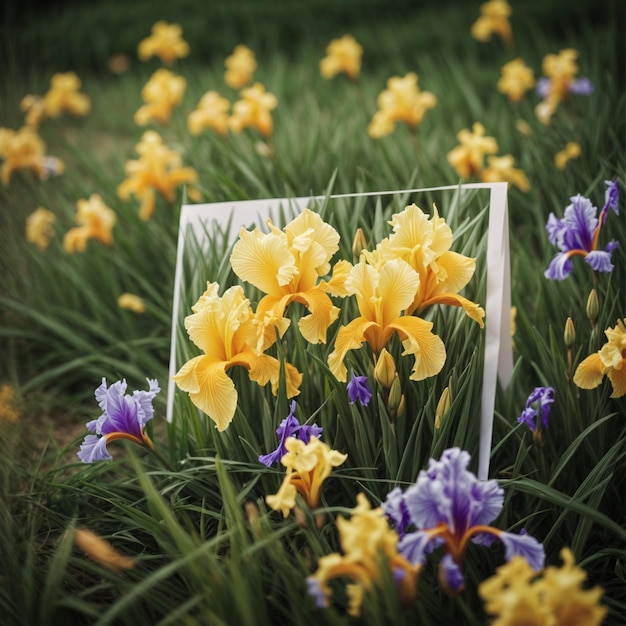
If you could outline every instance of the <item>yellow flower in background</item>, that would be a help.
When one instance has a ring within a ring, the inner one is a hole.
[[[361,59],[363,52],[363,48],[352,35],[347,34],[340,38],[333,39],[326,48],[327,55],[320,62],[320,71],[323,78],[330,79],[342,72],[347,74],[350,78],[354,80],[359,77],[361,66]]]
[[[455,169],[458,176],[462,178],[469,178],[480,174],[483,169],[485,155],[498,153],[498,145],[495,139],[489,136],[485,136],[485,127],[479,122],[474,122],[471,133],[468,129],[462,129],[457,135],[460,145],[456,147],[447,154],[448,163]]]
[[[226,71],[224,77],[226,84],[230,87],[236,89],[240,89],[248,85],[251,81],[257,66],[254,53],[251,49],[244,45],[239,45],[234,48],[233,54],[226,58],[225,63]]]
[[[207,289],[192,308],[193,314],[186,317],[184,323],[191,340],[204,354],[193,358],[181,367],[173,379],[181,390],[188,392],[191,401],[214,421],[218,430],[223,431],[228,427],[235,414],[238,395],[234,383],[227,374],[229,369],[240,365],[246,369],[251,380],[262,386],[271,383],[273,393],[277,394],[281,364],[276,358],[266,354],[258,354],[255,349],[256,330],[253,324],[253,310],[240,285],[230,287],[220,298],[217,283],[207,283]],[[285,363],[287,398],[298,394],[302,376],[292,364]]]
[[[581,148],[579,144],[575,142],[568,142],[563,150],[556,153],[554,157],[554,161],[557,168],[563,171],[569,161],[579,157],[581,154]]]
[[[91,102],[88,96],[80,92],[81,82],[76,73],[72,72],[58,73],[53,75],[49,90],[43,97],[43,107],[45,112],[45,116],[52,118],[57,117],[63,113],[68,113],[74,115],[86,115],[91,110]]]
[[[54,213],[42,207],[38,207],[34,212],[29,215],[26,221],[26,238],[27,242],[35,245],[38,249],[43,250],[47,248],[51,239],[54,235],[53,223],[56,219]]]
[[[418,274],[419,282],[412,301],[406,308],[406,314],[421,313],[428,307],[438,304],[462,307],[468,316],[483,327],[484,310],[477,304],[459,295],[459,291],[466,286],[474,274],[476,263],[475,259],[450,250],[453,238],[451,229],[439,215],[436,206],[431,218],[413,203],[401,212],[393,215],[390,224],[393,228],[392,234],[380,242],[374,252],[364,252],[364,255],[372,265],[381,265],[391,259],[398,258],[404,260]]]
[[[186,57],[189,53],[189,46],[182,38],[182,29],[180,25],[175,23],[168,23],[165,21],[161,20],[152,25],[151,35],[140,42],[138,48],[138,56],[142,61],[146,61],[154,56],[158,56],[164,64],[171,65],[178,59]]]
[[[285,442],[286,453],[281,457],[281,462],[287,469],[285,477],[279,491],[275,494],[266,496],[266,503],[274,510],[280,510],[286,518],[290,511],[295,505],[296,492],[300,494],[310,508],[316,508],[319,504],[323,482],[330,474],[333,467],[337,467],[345,462],[347,455],[332,449],[325,443],[312,435],[306,444],[301,440],[294,437],[288,437]]]
[[[71,229],[65,234],[63,245],[67,253],[81,252],[85,251],[88,239],[95,238],[108,247],[113,244],[112,230],[116,222],[116,213],[104,203],[100,195],[94,193],[87,199],[80,199],[77,203],[77,213],[74,221],[80,225]]]
[[[139,314],[144,313],[146,309],[145,303],[142,298],[136,295],[131,293],[125,292],[119,296],[117,302],[119,307],[126,309]]]
[[[329,605],[329,599],[332,593],[329,583],[333,578],[347,577],[354,582],[345,587],[349,601],[348,614],[359,617],[364,594],[382,582],[382,567],[388,568],[393,574],[401,604],[406,609],[415,603],[417,579],[422,566],[413,566],[397,551],[398,535],[390,526],[382,508],[372,509],[364,493],[358,493],[357,498],[357,505],[353,510],[350,519],[341,517],[336,520],[340,543],[343,554],[333,553],[320,558],[316,572],[307,578],[308,592],[314,599],[319,609]]]
[[[17,131],[7,128],[0,128],[0,157],[3,161],[0,176],[5,185],[9,184],[11,177],[15,171],[22,169],[30,169],[39,179],[44,179],[51,175],[57,175],[62,173],[64,168],[63,162],[57,158],[45,155],[46,145],[35,129],[28,126],[24,126]]]
[[[187,120],[189,132],[193,135],[199,135],[206,129],[211,129],[223,137],[228,133],[229,125],[229,116],[230,102],[215,91],[212,90],[205,93],[202,97],[196,109],[190,113]]]
[[[471,25],[471,33],[473,37],[479,41],[484,42],[488,41],[495,32],[504,43],[510,43],[512,39],[512,30],[508,19],[512,12],[512,9],[506,0],[491,0],[480,5],[481,16]]]
[[[146,131],[137,145],[136,150],[140,158],[136,160],[128,160],[125,166],[125,171],[128,178],[118,186],[118,196],[123,200],[128,200],[132,194],[141,201],[140,218],[147,221],[153,215],[155,204],[155,193],[159,192],[170,205],[176,201],[176,191],[178,186],[187,183],[196,183],[198,179],[197,172],[191,167],[182,167],[182,158],[179,152],[170,149],[164,144],[160,135],[154,131]],[[200,199],[199,192],[193,187],[189,187],[187,191],[190,199],[196,201]]]
[[[331,301],[329,294],[340,295],[340,278],[347,262],[338,264],[334,279],[323,279],[331,270],[329,261],[337,250],[340,237],[333,227],[323,221],[318,213],[305,209],[281,231],[268,220],[270,233],[263,233],[256,228],[252,232],[242,229],[238,240],[233,248],[230,260],[234,272],[242,280],[250,283],[266,295],[258,302],[255,318],[257,329],[257,350],[261,351],[276,340],[276,331],[282,337],[291,322],[284,317],[287,308],[291,302],[301,303],[310,313],[300,318],[298,326],[303,338],[312,343],[325,343],[327,329],[337,319],[339,310]]]
[[[438,373],[443,366],[446,356],[444,344],[438,336],[431,332],[433,323],[404,313],[410,307],[419,288],[420,282],[419,274],[405,261],[399,258],[391,258],[376,266],[368,264],[363,254],[361,259],[350,271],[345,281],[346,294],[355,296],[360,315],[338,330],[333,352],[328,356],[328,365],[334,376],[343,383],[347,378],[347,369],[343,361],[349,351],[361,348],[362,344],[368,342],[376,360],[396,332],[400,338],[404,349],[403,356],[413,355],[416,359],[409,379],[422,380]]]
[[[15,390],[10,384],[4,383],[0,386],[0,423],[4,422],[7,423],[14,423],[18,421],[20,415],[15,406]]]
[[[515,122],[515,127],[519,133],[526,137],[532,137],[532,129],[530,125],[525,120],[521,119],[517,119]]]
[[[530,183],[524,171],[514,167],[514,157],[510,155],[502,156],[489,156],[487,160],[488,165],[482,172],[480,177],[483,182],[507,182],[516,186],[523,192],[528,192],[530,189]]]
[[[605,330],[607,341],[600,350],[584,359],[578,366],[574,375],[574,384],[583,389],[592,389],[598,387],[606,375],[609,379],[613,389],[612,398],[618,398],[626,394],[626,317],[622,320],[618,319],[615,327]]]
[[[113,547],[109,542],[92,531],[84,528],[79,528],[74,531],[74,542],[87,556],[100,565],[112,571],[119,572],[123,570],[130,569],[135,566],[135,560],[123,554]]]
[[[418,127],[427,111],[436,105],[438,99],[430,92],[418,89],[418,76],[413,72],[409,72],[403,77],[391,77],[387,82],[387,89],[380,93],[377,100],[378,111],[374,115],[368,127],[368,133],[373,138],[380,138],[393,132],[396,122],[403,122],[413,129]]]
[[[278,104],[278,100],[274,94],[265,91],[264,85],[258,82],[251,86],[241,91],[239,100],[234,103],[232,115],[230,119],[230,127],[233,132],[238,133],[247,128],[255,128],[266,137],[271,136],[273,129],[273,121],[271,112]]]
[[[516,102],[520,100],[527,91],[535,86],[536,82],[532,68],[528,67],[521,58],[517,58],[502,66],[501,71],[501,76],[497,84],[498,91],[508,96],[509,100]]]
[[[538,577],[536,572],[522,556],[516,556],[496,570],[496,574],[479,585],[479,595],[484,599],[486,612],[494,616],[493,626],[505,626],[517,624],[527,624],[565,626],[600,626],[607,612],[607,608],[598,604],[604,591],[599,587],[584,590],[583,586],[586,576],[586,571],[575,565],[574,556],[569,548],[562,548],[560,555],[563,562],[562,567],[550,566],[545,568]]]
[[[20,102],[20,110],[24,111],[25,115],[25,124],[35,130],[37,130],[41,122],[45,116],[45,110],[43,98],[35,95],[25,95]]]
[[[181,76],[176,75],[167,69],[161,68],[155,72],[144,86],[141,93],[143,99],[146,104],[139,108],[134,115],[134,120],[137,125],[143,126],[153,120],[163,124],[168,123],[173,110],[182,100],[186,87],[186,80]]]

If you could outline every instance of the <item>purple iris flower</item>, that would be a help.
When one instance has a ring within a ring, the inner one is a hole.
[[[259,456],[258,461],[269,467],[274,463],[280,461],[282,457],[287,451],[285,446],[285,442],[288,437],[295,437],[301,440],[306,444],[309,443],[311,436],[319,437],[322,433],[323,429],[315,424],[309,426],[305,424],[301,425],[294,414],[296,409],[296,402],[292,401],[290,407],[290,412],[288,416],[282,420],[276,431],[279,441],[278,447],[275,451],[268,454]]]
[[[445,588],[451,591],[460,591],[463,587],[463,577],[461,567],[467,546],[470,541],[479,545],[488,546],[498,539],[504,544],[506,560],[518,555],[523,556],[536,571],[544,566],[545,552],[542,544],[524,532],[517,534],[506,532],[489,525],[499,514],[503,506],[503,491],[495,480],[480,481],[467,469],[470,459],[470,454],[457,448],[452,448],[443,452],[440,461],[430,459],[428,469],[420,471],[416,483],[408,487],[402,495],[404,502],[404,510],[398,503],[399,495],[395,488],[381,507],[396,527],[406,527],[405,521],[397,514],[407,510],[413,529],[401,535],[397,550],[413,565],[423,564],[428,554],[440,546],[445,546],[446,556],[441,560],[439,574]]]
[[[370,389],[367,376],[359,376],[352,373],[351,379],[347,385],[347,390],[350,400],[350,404],[354,404],[357,400],[362,406],[367,406],[371,400],[372,394],[371,389]]]
[[[126,394],[127,384],[125,380],[117,381],[108,388],[104,377],[102,383],[95,391],[95,397],[103,413],[100,417],[87,423],[86,427],[91,434],[87,434],[77,454],[81,461],[85,463],[113,459],[106,447],[108,442],[118,439],[126,439],[142,445],[152,446],[152,443],[144,432],[144,427],[153,417],[154,412],[152,404],[153,399],[160,390],[157,380],[147,379],[149,386],[149,391],[134,391],[132,396]]]
[[[548,420],[551,406],[554,401],[554,389],[551,387],[536,387],[527,398],[525,409],[517,419],[518,422],[526,424],[534,434],[541,423],[546,430],[549,424]]]
[[[581,77],[574,80],[569,84],[567,89],[569,93],[576,95],[589,96],[593,93],[594,89],[593,85],[590,79],[586,77]],[[537,95],[542,99],[547,98],[550,93],[551,87],[551,79],[542,76],[537,82],[535,90]]]
[[[604,250],[598,250],[598,241],[601,228],[610,208],[618,215],[618,182],[605,181],[608,186],[605,195],[605,204],[598,219],[597,210],[590,200],[579,194],[570,198],[571,202],[566,208],[562,219],[557,218],[551,212],[546,225],[549,241],[558,247],[560,251],[551,261],[548,268],[544,273],[545,277],[552,280],[564,280],[571,272],[573,268],[571,261],[572,256],[583,256],[586,263],[591,266],[593,270],[601,272],[611,272],[614,266],[611,262],[611,253],[617,247],[618,242],[612,241],[607,244]]]

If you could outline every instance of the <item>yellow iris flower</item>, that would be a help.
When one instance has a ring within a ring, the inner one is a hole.
[[[34,244],[39,250],[43,250],[47,248],[51,239],[54,235],[54,231],[53,224],[56,219],[54,213],[42,207],[38,207],[26,220],[26,240],[30,243]]]
[[[348,351],[360,348],[364,341],[368,343],[376,358],[388,344],[394,333],[398,333],[404,348],[403,355],[414,355],[415,362],[410,379],[421,380],[438,373],[444,365],[446,355],[444,345],[439,337],[431,332],[433,324],[418,317],[402,314],[410,307],[419,288],[420,280],[419,274],[404,260],[397,258],[388,260],[378,266],[367,264],[364,254],[358,263],[350,271],[344,283],[347,293],[356,296],[360,316],[339,329],[333,351],[328,358],[329,369],[339,381],[346,381],[347,371],[344,360]]]
[[[153,56],[158,56],[164,64],[170,65],[174,63],[177,59],[185,57],[189,54],[189,46],[182,38],[182,29],[180,25],[175,23],[167,23],[166,21],[160,20],[153,25],[151,31],[151,35],[140,42],[138,48],[138,55],[141,61],[146,61]]]
[[[75,220],[80,225],[71,229],[65,234],[63,245],[66,253],[82,252],[86,250],[87,241],[91,238],[97,239],[105,245],[109,246],[113,244],[112,230],[116,222],[116,213],[105,204],[100,195],[94,193],[87,199],[80,199],[77,203],[77,212]]]
[[[238,133],[247,128],[255,128],[266,137],[271,136],[273,129],[273,121],[271,112],[278,104],[278,100],[274,94],[265,91],[265,87],[261,83],[257,82],[240,92],[240,99],[233,104],[233,111],[230,121],[230,127],[233,132]]]
[[[605,330],[605,334],[608,340],[600,350],[584,359],[577,367],[574,377],[574,383],[579,387],[585,389],[593,389],[600,385],[605,375],[609,378],[613,389],[611,397],[618,398],[626,394],[626,317],[622,320],[618,320],[616,326]]]
[[[471,133],[468,129],[462,129],[457,135],[460,145],[451,150],[447,155],[448,162],[455,170],[459,177],[464,178],[478,175],[483,171],[484,157],[487,154],[496,154],[499,148],[496,141],[493,137],[485,136],[485,127],[479,122],[474,122]]]
[[[361,66],[361,59],[363,52],[363,48],[352,35],[347,34],[340,38],[332,40],[326,48],[327,55],[320,62],[320,71],[323,78],[330,79],[342,72],[347,74],[353,80],[359,77]]]
[[[504,43],[510,43],[512,39],[512,32],[510,23],[508,19],[512,12],[512,9],[506,0],[490,0],[481,5],[480,9],[481,13],[480,17],[472,24],[471,29],[472,36],[479,41],[484,42],[489,40],[492,34],[497,34]]]
[[[314,436],[311,436],[308,444],[294,437],[288,437],[285,442],[286,452],[281,459],[281,463],[288,469],[278,493],[266,496],[266,502],[274,510],[280,510],[286,518],[290,511],[295,505],[296,493],[300,493],[309,507],[314,508],[318,506],[321,494],[322,483],[330,474],[333,467],[337,467],[345,462],[347,455],[334,450]]]
[[[341,547],[344,554],[334,553],[321,557],[316,572],[307,579],[310,594],[315,598],[318,608],[328,606],[328,599],[331,594],[329,583],[332,578],[343,577],[351,578],[354,582],[346,587],[349,602],[348,613],[354,616],[359,616],[364,593],[381,581],[381,566],[384,562],[390,570],[402,574],[394,577],[402,607],[409,608],[415,602],[417,581],[421,566],[413,566],[397,552],[398,534],[390,528],[382,508],[372,509],[363,492],[357,496],[357,505],[353,510],[351,518],[337,518],[337,525]]]
[[[374,252],[364,252],[370,263],[377,264],[388,259],[399,258],[407,262],[419,275],[419,283],[412,302],[407,308],[406,314],[421,313],[430,306],[439,304],[463,307],[467,315],[483,327],[484,310],[480,306],[457,293],[468,284],[475,271],[475,259],[449,250],[453,239],[452,231],[435,207],[433,215],[430,219],[420,208],[413,204],[408,206],[401,212],[393,215],[390,224],[393,228],[392,234],[380,242]]]
[[[250,379],[262,386],[271,383],[273,393],[277,394],[280,372],[280,362],[270,355],[257,353],[254,348],[255,330],[253,323],[253,310],[240,285],[229,288],[220,298],[217,283],[208,283],[206,291],[192,308],[193,314],[186,317],[184,323],[191,340],[204,354],[193,358],[183,365],[173,378],[180,389],[189,393],[191,401],[214,421],[218,430],[224,431],[232,420],[236,409],[238,394],[233,382],[226,373],[229,369],[236,366],[247,368]],[[287,398],[298,394],[302,376],[293,365],[285,363]]]
[[[44,115],[52,118],[57,117],[65,112],[75,115],[85,115],[90,111],[91,103],[90,98],[86,95],[80,92],[81,81],[75,72],[67,72],[54,74],[51,80],[51,84],[49,90],[43,97],[43,103]]]
[[[176,201],[176,188],[181,184],[197,182],[198,178],[197,172],[193,168],[181,166],[182,160],[180,153],[170,149],[164,144],[160,135],[154,131],[146,131],[137,145],[136,150],[140,156],[139,159],[126,161],[125,170],[128,178],[118,186],[118,195],[120,199],[125,200],[129,199],[131,194],[141,200],[140,215],[141,219],[147,220],[153,215],[155,204],[155,192],[160,193],[170,205]],[[190,199],[197,201],[201,198],[198,190],[190,186],[187,191]]]
[[[254,52],[245,45],[239,45],[234,48],[233,54],[226,58],[225,63],[226,71],[224,77],[226,84],[235,89],[241,89],[251,82],[253,74],[257,67]]]
[[[515,102],[519,101],[528,90],[533,88],[536,83],[532,68],[528,67],[521,58],[517,58],[501,66],[501,77],[497,84],[498,91],[508,96],[509,100]]]
[[[321,279],[331,270],[329,261],[338,248],[339,234],[316,213],[305,209],[281,231],[268,220],[270,233],[262,233],[256,227],[253,231],[241,230],[239,239],[235,245],[230,260],[233,270],[241,280],[251,283],[266,295],[259,302],[256,309],[257,341],[257,351],[263,351],[275,338],[277,329],[281,338],[291,322],[284,317],[288,305],[293,302],[302,303],[311,313],[299,319],[298,326],[303,337],[311,343],[325,343],[327,329],[337,319],[339,310],[331,301],[329,294],[341,295],[339,278],[349,267],[348,262],[339,262],[334,269],[334,276],[329,280]]]
[[[507,182],[516,186],[522,191],[526,192],[530,190],[530,183],[524,171],[514,167],[514,157],[510,155],[502,156],[489,156],[487,160],[489,165],[481,172],[481,180],[484,182]]]
[[[396,122],[403,122],[413,129],[418,127],[427,111],[436,105],[437,100],[433,93],[426,91],[421,91],[418,87],[418,76],[414,72],[410,72],[403,77],[391,77],[387,82],[387,89],[380,93],[377,100],[378,110],[374,115],[368,127],[368,132],[371,137],[376,139],[387,135],[393,132]]]
[[[196,109],[190,113],[187,120],[189,132],[193,135],[199,135],[207,128],[211,129],[221,136],[225,136],[228,132],[229,124],[229,118],[228,114],[230,107],[230,102],[216,91],[210,90],[203,95]]]
[[[162,124],[168,123],[173,110],[182,100],[186,87],[186,81],[183,77],[176,75],[168,70],[161,68],[154,73],[143,88],[141,94],[145,104],[135,112],[134,120],[137,125],[144,126],[154,119]]]

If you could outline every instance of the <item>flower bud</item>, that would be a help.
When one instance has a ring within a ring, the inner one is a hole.
[[[89,557],[101,566],[113,571],[119,571],[135,567],[135,560],[123,554],[117,550],[107,541],[95,533],[85,528],[78,528],[74,533],[74,543]]]
[[[573,321],[571,317],[568,317],[566,321],[564,333],[564,343],[567,348],[572,348],[575,342],[576,337],[575,334],[575,330]]]
[[[388,407],[392,412],[396,412],[400,405],[402,400],[402,393],[401,386],[399,378],[396,374],[391,385],[389,394],[388,399]]]
[[[438,402],[435,412],[435,429],[440,429],[442,420],[449,411],[452,403],[451,399],[450,388],[446,387],[443,391]]]
[[[396,373],[395,362],[391,354],[384,348],[383,348],[378,357],[374,370],[374,375],[377,382],[387,389],[389,389],[393,383]]]
[[[367,242],[364,235],[362,228],[359,227],[356,232],[353,241],[352,248],[352,252],[355,258],[359,259],[362,250],[367,248]]]
[[[587,316],[593,326],[595,326],[598,318],[599,312],[599,302],[597,292],[595,289],[592,289],[587,300],[586,311]]]

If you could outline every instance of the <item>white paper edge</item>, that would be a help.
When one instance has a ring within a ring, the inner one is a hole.
[[[460,189],[490,189],[487,253],[487,271],[484,367],[481,401],[478,478],[484,480],[488,479],[492,438],[496,388],[498,377],[503,388],[507,386],[512,375],[513,361],[510,312],[511,308],[507,182],[494,182],[490,183],[471,183],[402,190],[375,192],[362,192],[330,195],[330,199],[354,197],[397,195]],[[202,226],[212,219],[225,225],[232,216],[230,235],[237,237],[241,227],[250,227],[257,223],[260,216],[268,216],[271,209],[276,208],[281,204],[303,208],[312,200],[323,200],[325,196],[316,196],[238,201],[185,205],[181,206],[174,284],[170,354],[166,415],[167,422],[171,422],[173,418],[174,393],[177,386],[171,381],[177,370],[176,357],[176,341],[186,232],[189,225],[193,227],[197,237],[201,237],[204,231]]]

